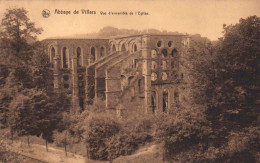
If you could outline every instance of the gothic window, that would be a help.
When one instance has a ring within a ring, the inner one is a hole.
[[[171,53],[172,58],[173,57],[176,57],[177,53],[177,50],[175,49],[173,49]]]
[[[94,47],[92,47],[91,50],[91,56],[94,62],[96,59],[96,51]]]
[[[151,75],[151,80],[153,81],[157,80],[157,74],[153,72]]]
[[[80,68],[81,64],[81,48],[79,46],[77,49],[77,64]]]
[[[164,58],[167,57],[168,53],[167,54],[167,49],[163,49],[162,52]]]
[[[121,51],[126,51],[126,48],[124,43],[121,47]]]
[[[82,110],[84,109],[84,100],[85,99],[81,98],[79,100],[79,105]]]
[[[53,61],[53,59],[55,56],[55,48],[53,46],[51,49],[51,61]]]
[[[116,48],[114,44],[113,44],[112,48],[112,52],[115,52],[116,50]]]
[[[164,90],[163,93],[163,112],[166,112],[168,109],[168,90]]]
[[[166,72],[162,72],[162,80],[165,80],[163,81],[167,80],[167,73]]]
[[[156,50],[152,50],[151,52],[151,56],[152,58],[156,58],[157,56],[157,51]]]
[[[144,85],[143,81],[144,83],[144,78],[140,79],[138,81],[138,87],[139,93],[142,93],[144,90]]]
[[[136,52],[137,50],[137,45],[135,43],[133,47],[133,52]]]
[[[167,68],[167,61],[164,61],[163,59],[162,64],[161,66],[163,70],[166,70]]]
[[[156,96],[156,92],[154,91],[152,91],[151,102],[152,106],[152,110],[154,114],[156,109],[157,103],[157,102],[156,98],[157,100]]]
[[[157,67],[157,62],[153,61],[152,62],[152,70],[155,70]]]
[[[105,54],[105,48],[103,47],[101,47],[100,52],[100,57],[103,57]]]
[[[65,46],[63,49],[63,68],[68,68],[68,64],[67,53],[67,49]]]

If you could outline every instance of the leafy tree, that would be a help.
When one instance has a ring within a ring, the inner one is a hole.
[[[32,50],[31,52],[32,47],[30,46],[29,42],[36,41],[34,40],[38,37],[36,36],[41,33],[42,29],[41,28],[37,28],[35,27],[35,23],[31,22],[27,15],[28,12],[23,8],[16,8],[12,9],[7,9],[6,13],[5,13],[1,23],[1,34],[2,50],[8,54],[10,55],[11,54],[26,62],[31,59],[32,54]]]
[[[223,119],[229,121],[232,128],[236,127],[244,127],[256,123],[259,112],[259,101],[257,101],[259,96],[260,84],[259,78],[260,78],[259,68],[260,44],[260,18],[256,16],[252,16],[245,19],[240,19],[239,23],[235,25],[224,26],[224,37],[220,41],[220,45],[217,53],[218,53],[216,60],[216,68],[215,75],[216,77],[214,82],[216,86],[214,92],[218,102],[214,106],[219,109]]]
[[[31,92],[27,91],[29,92],[25,92],[25,94],[20,94],[14,99],[10,105],[9,120],[9,124],[11,131],[11,133],[17,132],[19,136],[23,136],[23,135],[27,136],[28,140],[28,147],[29,145],[29,136],[31,135],[35,135],[40,132],[36,129],[38,129],[37,118],[34,111],[35,111],[31,102]]]
[[[69,130],[65,130],[61,132],[55,132],[54,135],[54,141],[56,144],[64,147],[65,154],[67,157],[67,147],[70,143],[71,145],[72,139],[72,138],[69,132],[67,131]]]
[[[259,101],[256,100],[259,95],[259,50],[260,39],[259,35],[260,31],[260,19],[254,15],[245,19],[241,19],[239,23],[234,25],[224,26],[224,37],[219,40],[213,48],[210,42],[204,41],[198,37],[194,39],[191,43],[190,53],[184,57],[183,64],[185,72],[184,75],[185,91],[187,95],[186,103],[200,108],[203,114],[209,122],[213,132],[210,137],[210,144],[208,144],[204,157],[209,151],[214,153],[215,158],[207,158],[211,161],[234,161],[239,154],[241,159],[247,158],[255,159],[254,152],[257,148],[252,149],[247,146],[243,150],[237,151],[232,148],[225,148],[230,145],[226,142],[232,141],[238,137],[247,140],[251,142],[251,144],[255,144],[256,139],[245,133],[252,130],[254,135],[258,133],[254,128],[260,122],[256,119],[259,117]],[[197,161],[201,161],[202,155],[198,154]],[[181,158],[187,158],[187,155]],[[234,146],[238,145],[237,142]]]

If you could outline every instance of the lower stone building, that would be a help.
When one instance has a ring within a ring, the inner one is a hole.
[[[151,113],[168,112],[175,107],[174,106],[180,102],[180,85],[184,76],[182,69],[179,63],[180,58],[187,53],[189,46],[189,36],[185,35],[152,35],[147,34],[143,35],[137,35],[118,37],[107,39],[91,39],[87,38],[77,39],[64,38],[60,39],[46,39],[48,54],[53,67],[54,77],[54,89],[58,92],[64,92],[71,95],[73,107],[84,109],[86,105],[92,105],[94,99],[98,98],[105,101],[107,109],[116,108],[125,101],[142,106],[142,111]]]

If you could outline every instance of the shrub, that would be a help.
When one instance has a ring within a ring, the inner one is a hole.
[[[90,116],[86,126],[88,126],[85,133],[85,141],[87,150],[87,154],[89,158],[93,159],[102,160],[111,160],[123,155],[127,155],[131,154],[137,150],[139,145],[143,145],[144,143],[152,140],[151,129],[153,124],[151,119],[138,116],[132,117],[128,119],[121,119],[112,114],[108,114],[100,113],[99,114],[95,113]]]
[[[4,139],[0,137],[0,162],[4,163],[13,162],[19,162],[21,161],[19,157],[8,148],[8,144],[4,141]]]
[[[156,118],[156,136],[157,140],[164,142],[164,151],[166,159],[170,159],[174,157],[181,152],[185,152],[200,144],[203,146],[203,143],[207,143],[208,140],[211,133],[211,129],[208,123],[204,117],[197,111],[198,113],[187,112],[184,107],[182,111],[181,109],[176,115],[164,114],[158,115]]]
[[[101,114],[96,114],[98,115],[91,115],[93,116],[89,118],[87,129],[85,133],[84,134],[87,151],[88,158],[102,160],[107,160],[108,158],[108,154],[107,147],[106,143],[110,138],[118,133],[120,129],[120,126],[118,122],[117,122],[109,116]]]

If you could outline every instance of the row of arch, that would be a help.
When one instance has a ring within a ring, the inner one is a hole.
[[[152,112],[155,113],[157,108],[158,108],[159,98],[160,97],[162,101],[161,106],[162,104],[162,110],[163,112],[167,112],[169,110],[170,104],[170,97],[171,97],[168,89],[164,89],[161,95],[162,96],[158,96],[157,92],[156,91],[152,91],[151,96],[151,102],[152,108]],[[178,103],[179,95],[177,91],[175,91],[174,94],[174,100],[177,104]]]
[[[63,47],[62,49],[62,53],[61,57],[62,61],[62,68],[69,68],[69,59],[70,61],[69,51],[67,47]],[[77,64],[79,67],[84,65],[83,60],[83,49],[81,47],[77,47],[76,51],[77,59]],[[92,62],[96,61],[97,57],[97,51],[95,47],[91,47],[90,52],[90,62]],[[53,62],[53,60],[56,55],[56,49],[53,47],[51,47],[50,54],[50,62]],[[100,46],[99,57],[104,57],[106,52],[106,50],[104,46],[102,46],[101,48]]]
[[[136,43],[133,43],[132,45],[128,50],[129,51],[134,53],[135,52],[138,50],[138,47]],[[122,44],[117,48],[119,48],[118,51],[127,51],[127,50],[126,46],[124,42],[123,44]],[[113,52],[117,51],[116,45],[114,44],[112,44],[111,49],[112,53]]]
[[[156,49],[153,49],[151,52],[151,56],[152,58],[156,58],[161,55],[162,58],[166,58],[166,57],[170,56],[174,58],[175,56],[176,58],[178,54],[178,50],[175,48],[170,51],[170,52],[169,54],[169,50],[165,48],[160,51]]]

